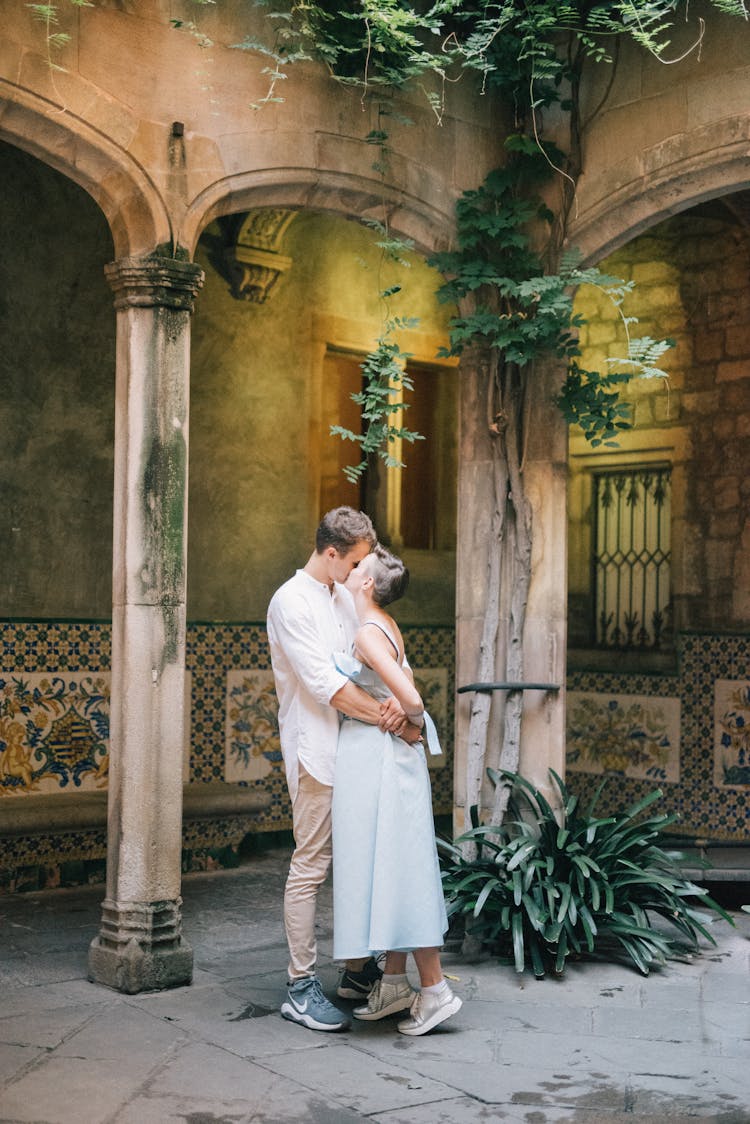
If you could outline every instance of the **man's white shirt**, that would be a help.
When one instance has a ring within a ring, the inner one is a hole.
[[[333,785],[340,715],[330,704],[330,700],[348,682],[347,677],[337,670],[333,658],[334,651],[351,649],[359,625],[352,598],[347,589],[336,582],[333,591],[301,569],[275,592],[269,605],[267,626],[270,651],[279,705],[280,738],[290,796],[294,800],[298,786],[299,762],[320,784]]]

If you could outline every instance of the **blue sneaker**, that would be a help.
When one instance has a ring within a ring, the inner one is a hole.
[[[338,1031],[348,1029],[350,1025],[348,1018],[324,996],[319,980],[315,975],[291,982],[288,986],[287,999],[281,1006],[281,1014],[284,1018],[315,1030],[324,1031]]]

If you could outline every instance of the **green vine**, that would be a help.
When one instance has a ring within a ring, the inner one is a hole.
[[[357,464],[343,467],[344,474],[351,483],[358,483],[375,457],[383,461],[386,467],[403,468],[405,463],[390,451],[397,442],[413,443],[425,437],[403,424],[403,415],[408,406],[403,399],[403,392],[413,390],[413,383],[405,367],[412,354],[401,350],[396,338],[399,331],[415,329],[419,323],[418,318],[393,316],[390,310],[390,300],[403,290],[401,284],[392,284],[385,288],[379,287],[379,297],[383,311],[381,330],[375,345],[362,363],[363,390],[350,396],[361,408],[362,432],[358,433],[339,425],[330,426],[330,434],[352,442],[359,447],[360,459]],[[414,248],[411,240],[394,237],[390,230],[385,205],[383,201],[384,220],[368,219],[365,223],[376,235],[376,245],[380,251],[379,274],[382,283],[383,266],[388,262],[402,269],[412,266],[407,254]],[[372,167],[384,184],[389,168],[388,132],[379,127],[368,134],[366,141],[379,149]],[[380,106],[380,117],[389,116],[389,109]]]
[[[511,136],[506,143],[509,156],[506,166],[491,173],[480,188],[464,193],[457,206],[457,250],[432,256],[430,263],[449,277],[437,293],[440,300],[464,306],[465,311],[450,322],[450,345],[441,355],[460,355],[465,347],[479,341],[522,371],[549,354],[568,361],[567,376],[557,402],[569,423],[579,424],[591,445],[614,444],[618,432],[632,425],[629,407],[619,400],[619,388],[633,377],[668,377],[656,364],[674,341],[631,337],[630,328],[637,320],[623,316],[621,304],[634,285],[591,268],[581,270],[575,252],[562,255],[558,273],[544,273],[541,253],[532,249],[532,238],[545,247],[554,216],[532,191],[550,177],[550,162],[562,156],[549,146],[543,150],[529,137]],[[602,373],[584,370],[577,361],[581,355],[576,334],[586,321],[572,310],[575,290],[584,284],[602,290],[620,312],[628,339],[628,355],[608,361],[620,369]]]
[[[33,18],[44,25],[47,63],[51,71],[65,72],[65,68],[55,61],[52,53],[59,51],[71,41],[71,35],[67,32],[56,30],[59,25],[59,6],[54,3],[30,3],[26,5],[31,11]],[[91,0],[68,0],[72,6],[78,8],[95,6]]]
[[[560,256],[580,166],[580,131],[578,90],[585,63],[611,64],[620,38],[627,38],[666,63],[678,16],[689,16],[689,4],[680,0],[610,0],[606,3],[535,0],[472,3],[465,0],[438,0],[418,6],[403,0],[362,0],[349,11],[334,0],[292,0],[288,3],[254,0],[255,6],[264,10],[271,33],[267,43],[250,36],[236,46],[268,57],[269,92],[260,103],[283,100],[277,89],[297,60],[321,59],[337,81],[361,88],[363,99],[374,92],[417,85],[441,122],[445,84],[473,72],[479,76],[481,92],[512,106],[517,132],[507,141],[508,161],[477,190],[464,193],[457,206],[458,251],[434,256],[430,263],[450,277],[439,291],[439,299],[471,306],[451,323],[450,347],[443,354],[457,355],[470,343],[482,343],[521,372],[547,353],[567,361],[567,375],[557,403],[569,423],[578,425],[592,445],[616,443],[617,434],[632,424],[628,406],[620,401],[620,389],[633,377],[667,377],[656,364],[672,341],[628,338],[628,352],[602,373],[581,368],[575,333],[584,320],[573,315],[572,302],[576,287],[586,283],[603,289],[619,308],[628,286],[595,270],[582,271]],[[553,105],[569,117],[570,145],[565,154],[543,140],[543,113]],[[555,172],[565,183],[558,216],[536,200],[535,192]],[[748,19],[746,0],[711,0],[715,9]],[[388,367],[390,334],[384,335],[371,357],[372,369]],[[379,430],[386,448],[393,435],[381,416],[367,441]],[[691,50],[700,48],[705,24],[699,20]],[[367,385],[379,394],[385,384],[369,377]],[[377,134],[369,134],[366,141],[377,144]],[[384,176],[382,161],[374,168]]]

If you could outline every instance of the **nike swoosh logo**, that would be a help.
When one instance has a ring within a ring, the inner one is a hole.
[[[300,1013],[305,1013],[309,1004],[307,998],[302,1005],[292,997],[289,997],[292,1003],[296,1010]]]

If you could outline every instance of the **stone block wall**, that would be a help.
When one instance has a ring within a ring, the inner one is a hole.
[[[663,358],[666,379],[634,380],[623,395],[633,409],[635,428],[622,434],[617,448],[593,450],[575,433],[570,442],[570,528],[568,734],[569,781],[576,792],[591,794],[603,775],[613,774],[599,805],[604,815],[659,786],[664,790],[663,810],[678,813],[684,832],[743,843],[749,838],[750,745],[746,731],[750,722],[750,368],[750,237],[738,214],[740,199],[729,196],[659,224],[600,263],[602,271],[636,284],[619,311],[605,296],[579,291],[576,304],[590,323],[581,332],[585,368],[603,370],[608,357],[627,354],[622,313],[640,320],[629,328],[633,335],[674,339],[675,345]],[[628,652],[593,649],[587,623],[591,618],[591,474],[599,468],[668,462],[672,467],[671,522],[672,642],[660,650]]]
[[[673,466],[674,629],[750,629],[750,477],[746,468],[750,463],[750,234],[733,215],[731,198],[705,205],[657,226],[601,263],[602,270],[637,285],[621,307],[625,315],[639,317],[630,333],[655,339],[672,338],[676,344],[662,359],[667,380],[634,380],[623,395],[633,410],[635,429],[622,435],[618,445],[623,454],[660,450]],[[627,345],[620,311],[600,293],[592,298],[582,289],[577,303],[590,322],[581,332],[584,366],[604,370],[608,356],[625,356]],[[587,514],[573,508],[571,593],[582,592],[584,543],[576,556],[576,529]],[[587,454],[582,440],[574,435],[571,442],[573,476]],[[607,450],[613,463],[619,452]]]

